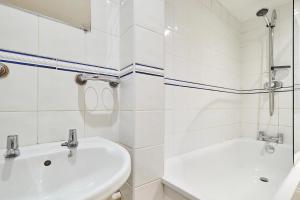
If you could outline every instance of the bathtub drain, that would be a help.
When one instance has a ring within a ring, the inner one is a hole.
[[[44,166],[50,166],[51,164],[51,160],[47,160],[44,162]]]
[[[260,177],[259,180],[263,182],[269,182],[269,179],[265,177]]]

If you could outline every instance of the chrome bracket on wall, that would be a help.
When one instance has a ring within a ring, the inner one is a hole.
[[[111,87],[115,88],[119,85],[120,81],[119,78],[105,75],[89,74],[78,74],[75,79],[76,83],[80,85],[85,85],[89,80],[96,81],[101,81],[108,82]]]
[[[9,72],[9,68],[5,65],[6,64],[0,63],[0,78],[4,78],[8,76]]]

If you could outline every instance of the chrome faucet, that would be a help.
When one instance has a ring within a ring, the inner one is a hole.
[[[271,142],[279,144],[283,144],[284,136],[282,133],[278,133],[278,135],[276,136],[268,136],[267,133],[266,135],[264,131],[259,131],[259,133],[257,137],[257,140],[262,141]]]
[[[14,158],[19,156],[20,154],[18,139],[18,135],[11,135],[7,136],[7,149],[5,154],[5,158]]]
[[[68,141],[61,144],[61,146],[65,146],[69,148],[69,149],[72,148],[77,148],[78,146],[77,134],[77,130],[75,129],[70,129],[69,132],[69,136]]]

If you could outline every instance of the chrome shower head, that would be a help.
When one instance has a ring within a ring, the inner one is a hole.
[[[255,14],[259,17],[264,17],[264,19],[266,23],[267,26],[271,25],[270,24],[270,22],[267,16],[267,14],[269,10],[270,9],[264,8],[261,9]]]
[[[261,9],[255,14],[259,17],[266,16],[266,14],[267,14],[269,10],[267,8],[263,8]]]

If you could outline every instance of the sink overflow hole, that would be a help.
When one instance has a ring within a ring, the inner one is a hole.
[[[51,161],[49,160],[47,160],[44,162],[44,166],[50,166],[51,165]]]
[[[260,177],[260,179],[259,177],[260,181],[265,182],[269,182],[269,179],[265,177]]]

